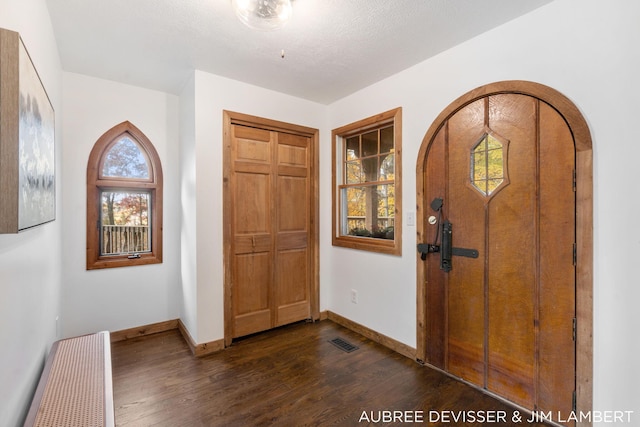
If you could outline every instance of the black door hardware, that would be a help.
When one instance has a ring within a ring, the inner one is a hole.
[[[431,205],[432,209],[438,212],[438,223],[440,233],[436,234],[436,242],[433,244],[418,244],[417,249],[421,254],[421,259],[424,261],[429,253],[440,253],[440,269],[446,272],[452,271],[452,256],[462,256],[472,258],[478,258],[479,254],[477,249],[456,248],[452,246],[452,223],[445,219],[440,226],[441,209],[443,204],[442,198],[437,198],[432,201]],[[439,246],[437,242],[440,236],[442,242]]]

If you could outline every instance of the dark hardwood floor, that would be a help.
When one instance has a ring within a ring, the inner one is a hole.
[[[354,426],[367,425],[484,426],[489,425],[502,426],[545,425],[525,422],[528,416],[520,411],[521,422],[513,422],[516,409],[477,390],[394,352],[326,319],[316,323],[301,323],[241,339],[223,351],[203,358],[195,358],[177,330],[137,338],[112,344],[112,359],[116,424],[122,426]],[[341,338],[358,347],[355,351],[348,353],[328,342],[334,338]],[[467,422],[456,420],[455,416],[467,416]]]

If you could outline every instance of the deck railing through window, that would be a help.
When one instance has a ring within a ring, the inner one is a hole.
[[[101,236],[102,240],[101,245],[101,255],[112,255],[145,252],[150,252],[150,239],[148,226],[129,226],[103,225]]]

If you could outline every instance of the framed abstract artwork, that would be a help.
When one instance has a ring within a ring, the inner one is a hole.
[[[0,28],[0,233],[16,233],[55,220],[55,119],[54,110],[33,63],[18,33]]]

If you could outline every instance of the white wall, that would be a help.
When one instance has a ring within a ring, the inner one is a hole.
[[[634,410],[634,423],[640,423],[640,402],[637,391],[640,375],[637,359],[640,349],[640,318],[636,315],[640,293],[637,266],[640,262],[640,227],[636,226],[640,202],[637,186],[637,160],[640,156],[640,144],[636,144],[637,100],[639,96],[640,46],[640,3],[621,0],[603,2],[596,0],[556,0],[550,4],[331,105],[329,127],[334,128],[397,106],[403,106],[403,212],[415,211],[415,176],[417,153],[425,133],[438,114],[457,97],[478,86],[501,80],[530,80],[553,87],[569,97],[582,112],[590,126],[594,145],[595,228],[594,309],[594,409]],[[329,309],[407,344],[415,347],[415,290],[416,284],[415,227],[407,226],[405,220],[403,232],[403,256],[399,258],[330,247],[330,240],[324,240],[321,255],[321,287],[329,299],[325,304]],[[330,146],[323,146],[323,176],[330,175]],[[322,204],[325,231],[329,226],[331,207]],[[359,291],[359,305],[349,303],[349,291],[352,287]],[[329,200],[329,181],[323,180],[323,200]]]
[[[181,199],[180,203],[181,213],[181,224],[180,228],[181,236],[181,283],[182,305],[180,309],[180,318],[194,340],[198,335],[197,303],[198,299],[197,252],[198,231],[196,224],[197,212],[196,205],[197,201],[196,162],[195,115],[196,106],[195,101],[195,80],[192,76],[185,85],[180,96],[180,139],[181,151],[180,155],[181,167]]]
[[[63,253],[62,257],[63,295],[63,335],[67,337],[104,330],[115,331],[177,318],[180,312],[180,193],[179,178],[180,174],[179,119],[179,100],[176,96],[76,74],[64,72],[63,77],[63,99],[65,114],[63,120],[63,150],[64,160],[63,189]],[[95,143],[104,132],[127,119],[148,137],[158,152],[163,168],[163,263],[143,266],[104,269],[87,271],[85,254],[86,240],[86,170],[89,154]]]
[[[17,2],[10,0],[0,0],[0,27],[19,32],[52,102],[56,115],[56,221],[15,235],[0,235],[0,426],[20,425],[26,414],[50,345],[56,338],[56,318],[60,313],[61,210],[60,201],[63,190],[61,184],[61,119],[63,114],[61,104],[61,68],[46,5],[44,0],[24,0]]]
[[[320,129],[326,128],[326,106],[195,70],[192,81],[186,85],[181,97],[189,102],[194,99],[195,124],[193,130],[191,120],[180,130],[183,141],[183,164],[182,187],[190,192],[195,191],[195,221],[183,221],[182,236],[188,238],[188,243],[183,241],[183,249],[193,253],[183,253],[183,259],[190,261],[182,265],[184,301],[182,316],[189,331],[198,344],[222,339],[224,335],[223,274],[222,170],[223,160],[223,109]],[[193,199],[183,195],[183,213],[192,210],[194,205]],[[187,165],[194,165],[195,170],[190,169]]]
[[[320,223],[321,310],[331,310],[404,343],[415,347],[416,325],[415,228],[404,223],[402,258],[331,247],[331,129],[398,106],[403,107],[403,213],[415,211],[415,168],[418,149],[431,122],[453,99],[478,86],[499,80],[522,79],[546,84],[565,94],[580,108],[591,128],[594,145],[595,221],[594,312],[594,401],[596,409],[635,410],[634,423],[640,422],[640,404],[635,384],[640,383],[640,367],[635,363],[640,349],[638,316],[634,315],[640,294],[635,266],[640,262],[640,227],[634,225],[640,205],[635,182],[640,145],[635,143],[635,101],[639,94],[640,3],[624,0],[557,0],[536,11],[463,44],[327,107],[198,71],[178,97],[69,73],[62,73],[44,0],[0,0],[0,27],[20,31],[53,102],[57,118],[58,218],[55,222],[14,236],[0,235],[0,379],[0,425],[18,425],[26,413],[47,349],[56,336],[56,316],[61,315],[61,337],[104,329],[116,330],[181,317],[198,344],[223,338],[222,203],[222,109],[226,109],[320,129]],[[84,268],[85,184],[86,162],[92,146],[103,132],[124,120],[130,120],[152,140],[162,159],[165,179],[165,219],[164,264],[87,272]],[[359,304],[349,303],[349,289],[359,290]]]

